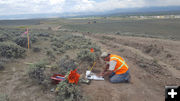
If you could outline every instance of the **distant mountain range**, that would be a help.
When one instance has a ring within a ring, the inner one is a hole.
[[[167,7],[151,7],[135,8],[131,8],[117,9],[109,11],[99,12],[93,11],[95,12],[81,12],[73,13],[69,12],[65,13],[57,13],[41,14],[25,14],[9,15],[0,15],[0,20],[5,20],[22,19],[29,19],[46,18],[57,18],[64,17],[62,18],[69,17],[80,17],[97,16],[118,16],[135,15],[151,15],[162,14],[160,15],[166,14],[164,15],[171,14],[180,14],[180,6],[169,6]]]

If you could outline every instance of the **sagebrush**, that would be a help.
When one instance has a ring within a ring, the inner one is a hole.
[[[9,101],[9,99],[7,95],[5,94],[1,94],[0,92],[0,101]]]
[[[26,50],[18,45],[14,43],[10,42],[4,42],[0,43],[0,54],[2,57],[13,58],[11,57],[16,58],[20,58],[25,56],[25,54]]]
[[[47,75],[45,69],[46,71],[46,65],[49,63],[45,61],[40,61],[40,62],[30,65],[30,69],[29,67],[27,74],[28,72],[29,77],[38,83],[45,86],[46,87],[49,85],[50,81],[48,76],[50,75]]]
[[[78,64],[75,60],[71,59],[67,56],[66,56],[63,58],[58,62],[59,72],[60,73],[64,75],[71,70],[75,70],[73,69],[77,68]]]
[[[79,86],[77,85],[71,84],[67,82],[69,81],[63,81],[61,82],[57,85],[58,91],[57,90],[58,94],[56,98],[56,101],[85,101],[86,100],[82,93],[82,91],[81,91]]]
[[[15,39],[15,43],[20,46],[26,48],[28,48],[28,39],[25,37],[18,37]],[[29,43],[30,48],[32,43],[30,40]]]

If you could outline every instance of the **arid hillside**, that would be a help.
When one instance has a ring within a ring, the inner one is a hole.
[[[30,24],[29,21],[12,21],[17,24],[11,24],[11,21],[0,21],[4,23],[0,25],[0,101],[163,101],[165,97],[165,86],[170,85],[177,86],[175,85],[180,85],[180,40],[179,28],[176,26],[180,26],[179,19],[147,20],[122,20],[92,19],[46,19],[34,21]],[[103,69],[105,65],[104,61],[99,58],[100,54],[104,51],[122,56],[129,66],[131,78],[130,83],[124,83],[114,84],[110,83],[107,76],[104,81],[98,81],[92,80],[90,85],[79,82],[78,85],[70,84],[65,81],[59,83],[58,85],[52,84],[51,76],[56,73],[66,75],[69,71],[78,67],[77,72],[81,75],[80,79],[84,78],[85,71],[91,67],[96,60],[96,64],[92,71],[93,72],[98,74]],[[89,52],[92,47],[94,52]],[[26,33],[28,27],[28,35]]]

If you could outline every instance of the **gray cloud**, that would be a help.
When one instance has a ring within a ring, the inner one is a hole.
[[[96,12],[101,11],[112,10],[118,8],[124,8],[141,7],[160,6],[180,6],[180,0],[176,1],[178,0],[0,0],[0,15],[17,14],[23,14],[42,13],[52,13],[57,12],[55,13],[72,12],[82,12],[87,11]]]

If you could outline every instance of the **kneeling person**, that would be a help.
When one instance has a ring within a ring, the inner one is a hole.
[[[110,82],[114,83],[129,82],[130,77],[128,67],[124,60],[124,59],[117,55],[111,54],[109,54],[105,52],[104,51],[101,55],[101,57],[104,61],[108,62],[109,60],[109,64],[107,65],[106,66],[106,67],[103,72],[100,73],[100,76],[106,76],[108,75],[110,79]]]

